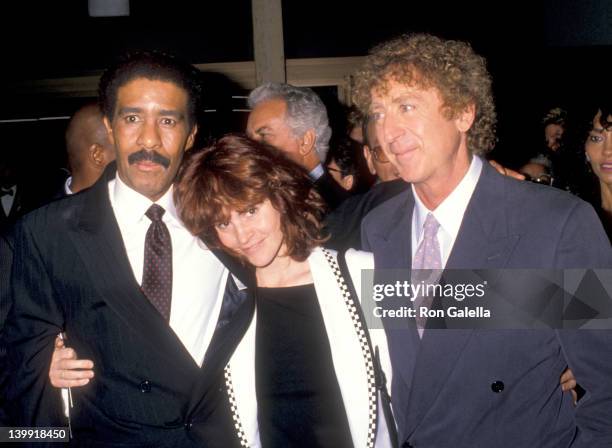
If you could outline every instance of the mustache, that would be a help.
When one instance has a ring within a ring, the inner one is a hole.
[[[128,158],[128,163],[131,165],[143,161],[147,161],[159,164],[165,168],[168,169],[170,165],[170,159],[167,158],[155,151],[150,151],[143,149],[129,155]]]

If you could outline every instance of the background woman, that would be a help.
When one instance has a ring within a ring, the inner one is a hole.
[[[591,124],[584,146],[587,160],[590,164],[592,171],[597,178],[590,198],[588,198],[596,210],[611,241],[612,241],[612,104],[606,101],[602,101],[597,107],[592,109],[589,117],[592,118]]]

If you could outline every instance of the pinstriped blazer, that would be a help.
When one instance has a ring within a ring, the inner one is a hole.
[[[133,443],[138,446],[233,446],[236,442],[231,431],[232,424],[223,386],[223,369],[251,319],[254,303],[247,290],[239,290],[229,275],[218,324],[201,368],[197,366],[176,335],[144,296],[133,276],[108,196],[107,182],[115,175],[114,165],[110,165],[103,176],[91,189],[52,203],[24,217],[15,228],[15,258],[12,277],[13,306],[6,330],[9,353],[9,379],[2,393],[10,403],[13,422],[21,426],[64,426],[57,391],[50,387],[47,375],[55,335],[61,330],[67,333],[70,344],[82,358],[92,359],[96,364],[96,376],[87,386],[73,390],[74,404],[71,421],[76,443],[91,446],[111,446],[115,443]]]

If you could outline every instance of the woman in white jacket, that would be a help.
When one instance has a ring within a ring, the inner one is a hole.
[[[183,223],[193,234],[201,236],[209,247],[221,248],[254,268],[257,285],[253,290],[256,300],[256,311],[250,326],[225,369],[227,393],[235,424],[236,434],[243,446],[284,447],[379,447],[392,446],[387,419],[392,423],[388,405],[383,377],[390,384],[390,364],[383,329],[368,330],[356,292],[361,291],[361,269],[374,268],[370,254],[350,251],[343,257],[320,247],[324,240],[321,221],[324,205],[304,171],[273,148],[238,136],[226,136],[205,150],[192,154],[185,162],[175,186],[175,200]]]

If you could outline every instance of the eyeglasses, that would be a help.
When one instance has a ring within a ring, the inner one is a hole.
[[[524,174],[526,181],[530,181],[536,183],[547,185],[552,185],[553,183],[554,179],[551,175],[547,174],[542,174],[537,177],[532,177],[532,176],[524,172],[520,174]]]
[[[375,160],[380,163],[389,163],[389,161],[381,147],[381,146],[378,145],[371,148],[368,147]]]

